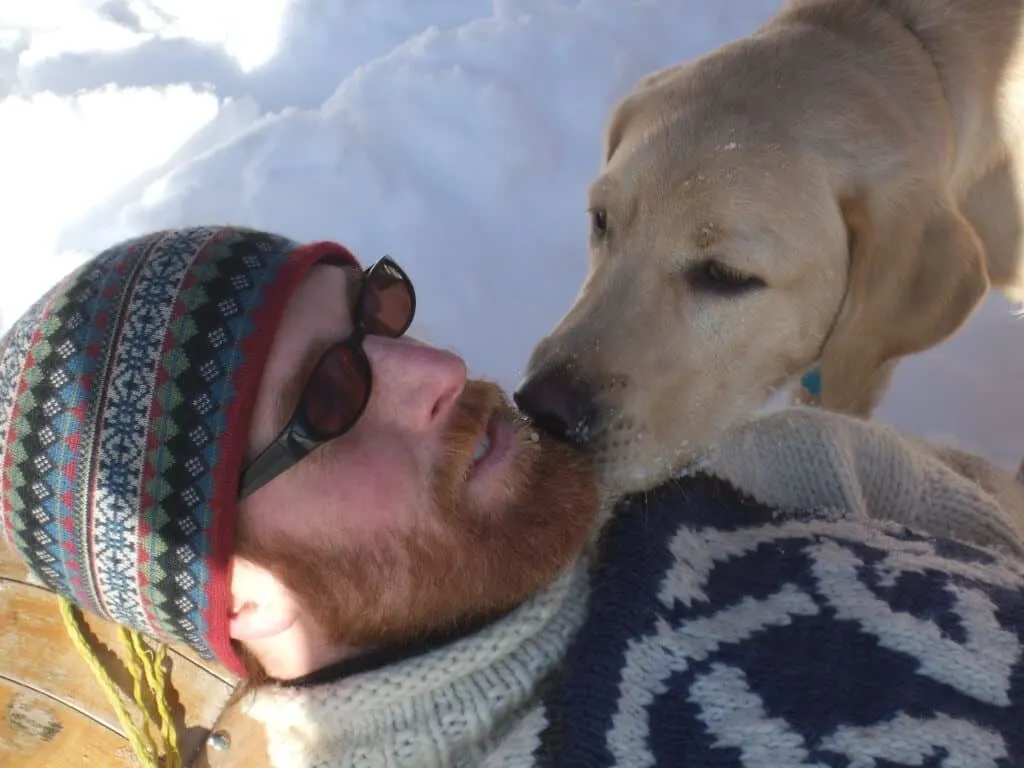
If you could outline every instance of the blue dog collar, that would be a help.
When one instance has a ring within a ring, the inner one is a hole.
[[[801,378],[801,385],[814,397],[820,397],[821,391],[821,380],[820,367],[816,366]]]

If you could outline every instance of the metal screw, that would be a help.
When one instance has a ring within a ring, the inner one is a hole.
[[[212,749],[219,751],[223,751],[229,749],[231,742],[230,736],[226,731],[218,730],[210,735],[209,739],[209,743]]]

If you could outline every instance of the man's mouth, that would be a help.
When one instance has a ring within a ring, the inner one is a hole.
[[[490,437],[485,433],[484,435],[478,444],[472,459],[472,463],[475,464],[481,460],[485,456],[486,456],[490,449],[491,443]]]
[[[470,475],[476,475],[502,463],[512,450],[514,446],[516,438],[514,426],[509,419],[502,414],[501,410],[496,410],[491,416],[475,449],[469,469]]]

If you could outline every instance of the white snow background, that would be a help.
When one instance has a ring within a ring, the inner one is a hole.
[[[10,324],[44,289],[83,259],[122,238],[155,228],[206,223],[244,223],[299,239],[338,239],[367,262],[389,252],[412,274],[420,299],[416,335],[462,353],[474,371],[513,388],[532,346],[570,305],[585,272],[585,190],[598,168],[603,125],[613,104],[645,73],[700,54],[749,31],[779,6],[775,0],[0,0],[0,330]],[[1014,469],[1024,452],[1024,322],[1001,296],[993,296],[951,342],[903,362],[878,417],[906,431],[956,442]]]

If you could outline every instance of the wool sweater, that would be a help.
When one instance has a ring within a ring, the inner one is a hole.
[[[891,433],[879,438],[876,425],[800,415],[789,429],[765,421],[766,433],[745,425],[746,456],[728,464],[728,439],[702,473],[623,500],[607,522],[593,554],[581,557],[547,588],[516,610],[467,635],[382,657],[381,663],[260,690],[245,706],[265,725],[273,765],[291,768],[342,766],[686,766],[690,768],[951,766],[1009,768],[1024,763],[1024,563],[1008,553],[1022,545],[1009,518],[1016,488],[1006,500],[961,471],[940,472],[930,462],[946,463],[926,446]],[[783,455],[798,456],[808,431],[820,443],[803,470],[778,486],[770,506],[736,490],[751,465],[762,481],[747,484],[764,497],[774,485],[759,459],[784,465]],[[945,536],[914,524],[946,508],[992,546],[957,541],[953,523]],[[891,437],[902,463],[887,453],[880,476],[875,455]]]
[[[889,426],[811,407],[792,407],[750,417],[725,432],[702,464],[707,472],[725,480],[766,505],[783,508],[809,508],[830,507],[851,510],[865,516],[902,523],[922,531],[997,548],[1024,557],[1024,482],[982,457],[958,449],[902,435]]]

